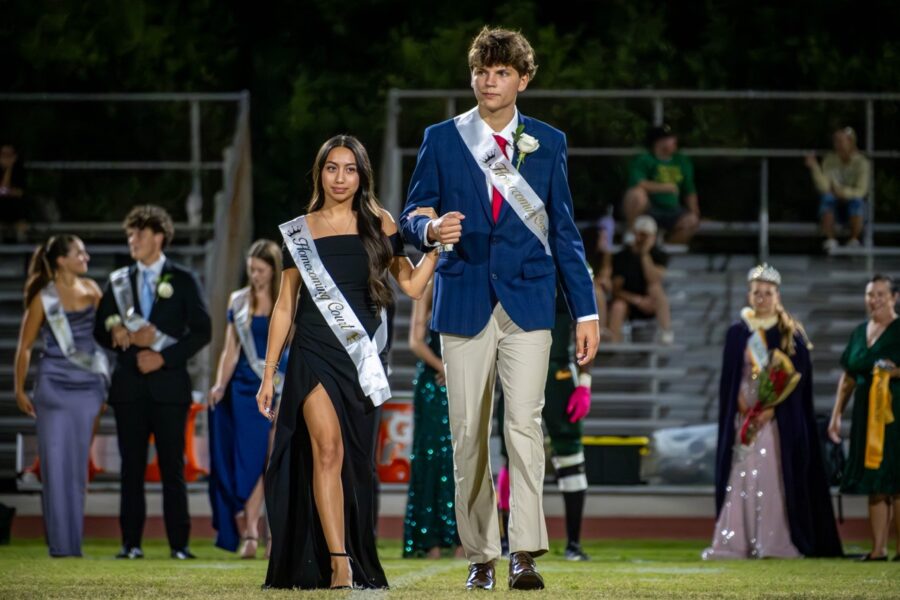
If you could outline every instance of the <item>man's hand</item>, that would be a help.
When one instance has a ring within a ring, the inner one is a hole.
[[[462,220],[466,219],[463,214],[457,211],[452,211],[439,218],[431,220],[427,230],[428,240],[433,243],[436,242],[442,245],[455,244],[460,240],[462,231]]]
[[[130,333],[130,340],[132,344],[141,347],[150,347],[152,344],[156,334],[156,327],[151,324],[149,324],[142,327],[136,332]]]
[[[124,351],[131,345],[131,337],[129,332],[123,325],[119,324],[114,326],[111,330],[112,342],[114,348],[119,348]]]
[[[598,349],[600,333],[599,320],[593,320],[576,323],[576,354],[577,364],[581,366],[585,365],[594,360]]]
[[[815,153],[809,153],[804,156],[804,162],[807,168],[813,169],[818,163]]]
[[[166,362],[160,353],[150,350],[142,350],[137,355],[137,365],[140,372],[145,375],[156,371],[162,368]]]

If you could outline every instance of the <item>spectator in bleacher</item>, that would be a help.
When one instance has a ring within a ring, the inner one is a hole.
[[[613,342],[621,342],[623,338],[623,325],[628,320],[643,320],[656,319],[660,329],[658,337],[661,344],[670,345],[674,342],[669,304],[663,285],[665,273],[669,258],[667,253],[657,245],[657,224],[649,215],[641,215],[635,221],[629,243],[612,257],[612,301],[609,311],[609,328]]]
[[[192,384],[186,363],[210,341],[211,325],[202,290],[195,274],[168,259],[163,251],[174,238],[174,225],[169,214],[159,206],[145,205],[132,208],[123,223],[131,256],[135,263],[111,273],[99,307],[93,335],[99,343],[117,352],[117,364],[112,376],[109,403],[114,409],[121,460],[120,521],[123,545],[116,558],[135,559],[144,557],[141,547],[146,510],[144,485],[150,435],[154,436],[163,489],[163,511],[171,558],[181,560],[195,558],[188,548],[190,525],[185,478],[185,427],[192,400]]]
[[[259,528],[264,496],[263,481],[272,423],[257,411],[256,395],[262,380],[270,317],[279,292],[282,267],[281,247],[271,240],[261,239],[252,244],[247,252],[246,269],[249,285],[233,293],[229,303],[225,341],[220,355],[215,383],[208,393],[211,467],[209,490],[214,527],[217,531],[216,546],[234,553],[241,541],[240,558],[255,558],[259,539]],[[280,361],[278,371],[279,392],[288,357],[286,352]]]
[[[898,537],[895,561],[900,561],[900,367],[900,323],[896,309],[900,296],[900,290],[891,278],[883,275],[875,275],[866,286],[865,301],[869,319],[854,330],[841,358],[842,373],[839,381],[835,405],[829,427],[829,435],[835,443],[840,443],[842,414],[852,397],[853,406],[849,453],[842,477],[841,488],[844,493],[868,495],[869,520],[873,542],[872,550],[862,559],[868,561],[886,561],[892,508]]]
[[[22,161],[13,145],[8,143],[0,145],[0,225],[14,227],[18,242],[24,241],[27,228],[28,206],[24,200],[25,186],[25,173]]]
[[[699,225],[700,214],[692,161],[678,150],[678,141],[675,134],[667,124],[650,128],[646,138],[647,151],[634,158],[628,167],[628,188],[623,201],[623,209],[626,222],[626,231],[631,231],[636,220],[640,215],[649,214],[667,234],[666,239],[671,244],[687,244],[696,232]]]
[[[109,373],[106,356],[93,339],[95,315],[102,294],[97,284],[85,276],[90,258],[81,239],[71,235],[58,235],[51,238],[35,250],[30,262],[24,295],[25,311],[15,356],[14,386],[17,404],[21,411],[36,419],[42,486],[42,508],[49,552],[52,557],[81,556],[81,547],[90,445],[95,420],[106,398]],[[25,388],[32,346],[40,333],[44,346],[34,387],[33,397],[29,397]]]
[[[702,553],[704,559],[831,557],[842,556],[842,549],[836,526],[821,451],[813,404],[813,375],[809,352],[811,347],[801,324],[783,308],[780,297],[781,276],[773,267],[764,264],[751,269],[748,275],[750,306],[741,310],[741,318],[728,329],[723,355],[719,399],[718,441],[716,463],[716,503],[717,517],[712,545]],[[789,381],[789,368],[778,369],[782,376],[771,377],[767,365],[789,363],[800,376],[792,389],[785,383],[781,393],[783,400],[773,406],[762,407],[757,400],[771,397],[762,384],[766,382]]]
[[[823,248],[829,252],[838,246],[835,230],[835,221],[848,225],[850,230],[847,245],[852,247],[860,245],[860,237],[863,229],[865,198],[869,191],[871,172],[869,160],[858,150],[856,133],[851,127],[845,127],[835,131],[832,138],[834,151],[826,155],[820,165],[814,154],[806,155],[805,162],[811,173],[814,184],[820,195],[820,204],[819,213],[822,230],[826,237]]]

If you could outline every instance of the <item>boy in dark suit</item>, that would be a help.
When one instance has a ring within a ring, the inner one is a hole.
[[[141,541],[146,513],[144,479],[147,462],[149,436],[153,434],[162,479],[164,520],[173,559],[195,558],[188,548],[190,522],[184,473],[184,432],[191,399],[192,384],[187,369],[187,361],[210,341],[211,323],[199,282],[191,271],[168,260],[163,252],[174,236],[173,220],[164,209],[149,204],[133,208],[123,223],[134,264],[111,273],[98,310],[94,334],[99,343],[117,352],[117,363],[112,378],[108,404],[114,407],[121,460],[120,526],[124,543],[117,558],[142,558]]]

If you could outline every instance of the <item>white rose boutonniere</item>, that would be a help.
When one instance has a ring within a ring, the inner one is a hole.
[[[158,297],[162,299],[166,299],[171,298],[174,292],[174,289],[170,281],[171,277],[169,274],[165,274],[160,280],[157,286],[157,293]]]
[[[539,149],[540,145],[539,140],[528,134],[524,133],[524,125],[520,124],[517,128],[513,136],[515,145],[519,153],[518,159],[516,165],[517,171],[521,167],[527,155],[532,153]]]

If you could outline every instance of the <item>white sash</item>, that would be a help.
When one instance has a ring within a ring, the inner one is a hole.
[[[755,367],[760,371],[764,370],[768,366],[769,354],[767,343],[762,329],[755,329],[747,343],[747,347]]]
[[[51,281],[41,290],[40,295],[47,323],[67,360],[79,367],[90,372],[98,374],[108,383],[109,379],[109,365],[107,355],[98,347],[92,355],[78,350],[75,345],[74,338],[69,321],[62,307],[60,298],[55,283]]]
[[[544,203],[524,178],[500,149],[492,135],[486,135],[485,126],[476,108],[454,118],[455,125],[465,144],[481,169],[490,180],[492,186],[498,190],[512,209],[530,231],[536,236],[543,246],[546,254],[552,256],[548,238],[549,234],[549,220]]]
[[[387,317],[385,309],[381,311],[381,324],[376,332],[374,340],[370,339],[365,329],[320,259],[314,240],[307,225],[305,215],[279,226],[285,243],[314,302],[328,325],[349,356],[356,367],[362,392],[378,407],[391,397],[387,376],[379,356],[387,341]]]
[[[124,325],[129,331],[136,332],[143,327],[151,324],[139,314],[135,308],[128,267],[123,267],[111,273],[110,278],[111,287]],[[158,353],[178,341],[162,332],[157,327],[155,336],[150,348]]]
[[[265,361],[259,358],[252,332],[252,316],[250,312],[250,298],[251,288],[247,287],[233,293],[230,302],[233,315],[234,326],[244,353],[252,370],[262,381],[265,371]],[[283,373],[276,370],[273,380],[276,394],[280,396],[283,389],[284,380]]]

